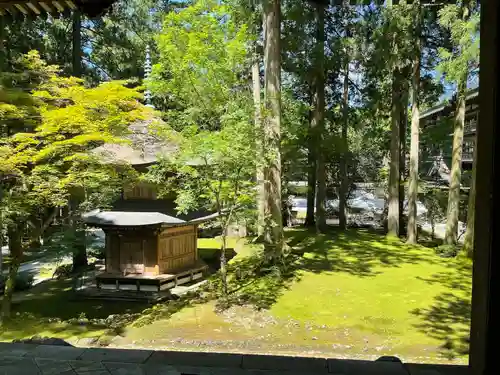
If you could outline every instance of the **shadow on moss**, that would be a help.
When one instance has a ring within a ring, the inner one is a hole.
[[[465,262],[459,263],[449,271],[436,274],[427,279],[419,278],[430,284],[444,286],[448,289],[435,297],[432,305],[426,308],[413,310],[412,313],[421,319],[421,323],[414,326],[429,336],[437,339],[442,342],[440,353],[447,358],[451,359],[468,354],[469,350],[471,314],[471,265]]]

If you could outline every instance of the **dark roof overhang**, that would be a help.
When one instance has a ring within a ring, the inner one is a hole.
[[[0,16],[9,17],[14,19],[28,17],[26,18],[42,17],[48,14],[52,15],[69,14],[74,11],[79,11],[91,18],[99,16],[108,10],[116,0],[31,0],[0,0]]]

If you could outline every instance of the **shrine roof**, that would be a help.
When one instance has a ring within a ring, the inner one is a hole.
[[[147,166],[156,163],[159,159],[171,156],[177,152],[180,147],[173,141],[168,141],[158,134],[158,129],[166,125],[161,119],[153,115],[146,119],[136,121],[128,126],[129,133],[124,138],[129,143],[113,144],[105,144],[94,149],[92,153],[99,156],[103,161],[110,162],[124,162],[132,165],[136,167]],[[201,165],[201,161],[191,160],[185,164],[195,166]]]
[[[147,165],[157,162],[159,156],[166,156],[174,152],[178,149],[177,145],[163,141],[155,132],[155,126],[162,124],[161,120],[155,117],[151,117],[145,120],[139,120],[133,123],[129,127],[130,132],[125,138],[131,143],[125,144],[106,144],[93,150],[93,153],[98,155],[107,161],[118,161],[130,163],[132,165]]]
[[[86,224],[98,226],[122,226],[126,227],[139,226],[162,225],[162,224],[175,226],[176,225],[188,224],[186,221],[157,212],[136,212],[114,211],[102,211],[96,210],[83,215],[83,219]]]

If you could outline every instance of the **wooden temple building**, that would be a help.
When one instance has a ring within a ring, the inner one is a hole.
[[[104,211],[86,214],[86,224],[102,228],[105,234],[105,271],[96,276],[96,288],[119,290],[128,290],[144,292],[159,292],[203,277],[203,271],[208,267],[198,258],[197,247],[197,224],[159,213],[143,212]]]
[[[445,185],[449,183],[451,168],[453,136],[453,123],[456,107],[456,98],[454,97],[449,100],[444,101],[420,114],[420,124],[422,131],[420,150],[421,154],[421,172],[424,178],[429,181],[433,181]],[[467,94],[466,99],[466,106],[464,132],[461,165],[463,171],[471,171],[474,157],[474,151],[476,140],[476,131],[480,112],[479,93],[479,88],[469,90]],[[462,184],[466,186],[470,185],[469,179],[462,177]]]
[[[105,232],[105,270],[96,276],[96,286],[100,289],[145,292],[160,292],[178,285],[201,279],[208,266],[198,258],[197,247],[198,224],[214,218],[209,212],[203,211],[191,212],[185,215],[178,215],[176,211],[175,196],[159,199],[155,185],[140,182],[131,187],[123,189],[121,196],[108,211],[95,211],[84,214],[84,220],[88,226],[100,228]],[[139,121],[129,126],[130,133],[129,138],[131,144],[106,144],[93,151],[107,160],[122,161],[131,164],[138,172],[143,172],[156,163],[159,156],[170,153],[175,149],[174,145],[168,144],[156,137],[151,129],[158,119],[150,118],[149,120]]]

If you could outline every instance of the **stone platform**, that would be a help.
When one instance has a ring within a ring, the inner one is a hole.
[[[15,343],[0,343],[0,375],[203,375],[305,375],[310,374],[361,375],[468,375],[468,369],[464,366],[443,366],[412,364],[404,364],[391,358],[375,361],[365,361],[319,358],[217,353],[164,351],[94,348],[80,348],[68,346],[42,345]]]

